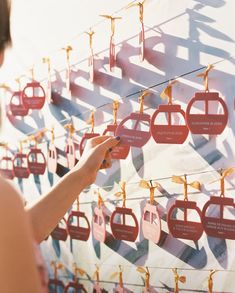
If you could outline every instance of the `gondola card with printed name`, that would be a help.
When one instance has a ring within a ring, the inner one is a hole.
[[[27,83],[25,87],[22,92],[22,101],[25,108],[32,109],[38,109],[36,110],[42,109],[43,105],[44,106],[46,95],[44,89],[40,84],[40,83],[35,81],[33,82]]]
[[[154,199],[154,190],[159,186],[157,185],[152,186],[152,181],[150,184],[146,181],[145,180],[141,180],[140,185],[140,187],[149,189],[150,191],[150,201],[146,203],[146,204],[143,211],[142,218],[142,231],[145,238],[157,244],[159,242],[161,235],[161,221],[159,213],[156,205]]]
[[[207,235],[224,239],[235,239],[235,220],[234,216],[229,218],[226,216],[225,209],[227,209],[229,213],[233,214],[235,210],[235,203],[233,198],[225,197],[225,193],[224,182],[226,176],[228,176],[234,172],[234,168],[229,168],[224,170],[220,177],[221,185],[221,193],[220,197],[216,196],[211,196],[204,206],[202,212],[202,220],[205,232]]]
[[[203,76],[205,83],[205,92],[199,92],[195,93],[195,97],[192,98],[188,104],[186,111],[186,122],[190,131],[194,134],[201,134],[218,135],[222,133],[225,128],[227,124],[228,118],[228,110],[225,101],[220,97],[218,92],[210,92],[208,86],[208,75],[209,71],[214,67],[209,65],[205,72],[197,76]],[[192,113],[192,109],[195,103],[199,103],[203,104],[203,113]],[[215,103],[217,109],[221,107],[219,114],[218,112],[214,113]]]
[[[183,144],[186,139],[188,135],[189,131],[185,121],[185,112],[182,110],[180,105],[172,104],[172,87],[175,82],[171,82],[164,90],[161,94],[161,98],[168,98],[168,105],[160,105],[157,109],[152,116],[151,121],[151,128],[150,126],[152,136],[157,143],[176,144]],[[165,121],[156,122],[159,118],[164,115]],[[173,120],[174,116],[176,118]]]
[[[131,113],[129,116],[122,120],[118,127],[116,131],[116,136],[119,136],[121,139],[121,144],[140,148],[142,147],[147,143],[151,136],[150,129],[150,115],[146,114],[143,112],[144,102],[144,97],[149,94],[148,92],[144,92],[139,98],[140,102],[140,111]],[[128,128],[131,127],[127,125],[131,122],[134,127]],[[144,127],[145,129],[142,128]]]
[[[9,107],[11,112],[13,116],[24,116],[28,115],[29,109],[25,107],[24,103],[23,105],[22,95],[22,91],[15,91],[12,96],[10,102]]]
[[[138,220],[133,212],[131,208],[126,208],[125,204],[126,200],[125,182],[120,182],[121,190],[123,191],[116,193],[116,196],[123,196],[123,206],[121,207],[116,207],[111,216],[110,222],[112,234],[116,239],[129,241],[134,242],[138,236],[139,228]]]
[[[113,124],[108,124],[103,134],[104,135],[108,135],[115,136],[118,125],[117,122],[117,111],[119,106],[119,102],[118,101],[114,101],[113,104],[113,117],[114,115]],[[122,145],[118,145],[113,148],[110,154],[112,159],[126,159],[128,155],[130,150],[130,146],[120,144]]]
[[[67,239],[68,233],[67,228],[67,224],[65,219],[63,217],[60,221],[51,233],[52,234],[50,234],[53,239],[57,240],[66,241]]]
[[[54,278],[52,279],[50,278],[48,282],[48,285],[49,293],[53,293],[64,292],[65,285],[64,285],[63,281],[58,279],[58,270],[62,269],[65,267],[60,263],[57,264],[55,261],[52,261],[51,264],[54,270]]]
[[[99,192],[97,192],[98,196],[98,207],[97,205],[94,209],[92,221],[92,229],[93,235],[96,240],[101,242],[105,242],[106,236],[106,219],[104,209],[104,203]]]
[[[46,159],[41,149],[37,148],[31,148],[27,156],[28,164],[28,165],[30,172],[31,173],[35,175],[42,175],[45,173],[46,167]]]
[[[76,162],[76,158],[75,147],[73,139],[73,134],[75,130],[72,124],[67,124],[63,127],[65,128],[69,130],[69,131],[66,143],[65,150],[66,157],[67,161],[67,168],[71,169],[75,166]]]
[[[8,148],[7,144],[3,143],[4,144],[0,144],[5,150],[3,157],[1,157],[0,162],[0,173],[4,178],[12,180],[15,177],[13,165],[13,156],[9,154],[10,152]]]
[[[67,226],[68,232],[71,238],[72,239],[84,241],[87,241],[89,237],[90,233],[90,224],[88,219],[84,212],[81,212],[79,209],[79,201],[77,198],[77,211],[73,211],[73,209],[69,214],[67,221]]]
[[[196,241],[201,237],[203,232],[202,217],[201,210],[197,207],[196,202],[190,201],[188,199],[188,185],[198,190],[202,189],[201,188],[200,184],[197,180],[191,183],[187,183],[186,175],[184,179],[179,176],[173,176],[172,181],[176,183],[183,184],[184,186],[184,200],[176,200],[169,210],[167,216],[167,222],[170,233],[173,237],[178,238],[186,239]],[[183,210],[183,219],[177,218],[178,210]],[[189,212],[193,213],[194,217],[190,216]],[[195,219],[195,214],[198,220]]]
[[[94,111],[92,111],[87,121],[87,124],[91,125],[91,130],[90,134],[89,132],[84,133],[81,140],[79,148],[80,153],[81,157],[84,150],[87,140],[91,139],[91,138],[99,136],[99,134],[94,132],[95,121],[94,118]]]

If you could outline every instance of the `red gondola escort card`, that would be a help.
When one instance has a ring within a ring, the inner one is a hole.
[[[199,190],[201,189],[200,184],[197,180],[191,183],[187,183],[186,175],[184,179],[179,176],[173,176],[172,181],[176,183],[183,184],[184,186],[184,200],[176,200],[169,210],[167,216],[167,222],[169,230],[172,236],[176,238],[188,239],[191,240],[196,241],[202,236],[203,230],[201,210],[197,207],[196,202],[190,201],[188,199],[188,193],[187,189],[189,185],[194,188]],[[189,219],[189,212],[195,212],[200,221],[195,221],[195,219]],[[175,215],[178,211],[180,208],[183,212],[183,220],[177,218]]]
[[[118,127],[116,131],[116,136],[120,136],[121,138],[121,144],[140,148],[142,147],[147,143],[151,136],[150,129],[150,115],[144,113],[144,97],[150,93],[148,92],[143,92],[139,99],[140,103],[140,111],[135,113],[134,112],[130,114],[131,115],[122,120]],[[133,128],[128,128],[127,125],[131,122],[132,122]],[[147,130],[145,129],[146,130],[141,129],[141,126],[147,128]]]

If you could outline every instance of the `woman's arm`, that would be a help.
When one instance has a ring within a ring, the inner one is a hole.
[[[0,201],[0,229],[1,233],[0,242],[0,292],[16,293],[14,292],[21,293],[32,292],[37,293],[42,292],[39,276],[36,266],[36,261],[34,256],[32,231],[28,219],[28,217],[23,208],[23,203],[17,191],[7,182],[4,179],[0,178],[0,188],[1,192]]]
[[[111,166],[109,150],[113,147],[118,144],[119,140],[118,138],[110,138],[106,136],[99,136],[101,137],[96,137],[88,141],[82,156],[80,160],[76,166],[62,178],[60,180],[48,193],[41,197],[31,205],[26,205],[26,210],[29,215],[33,230],[34,237],[37,242],[41,242],[48,236],[70,207],[84,188],[94,182],[98,171],[102,167],[106,168]]]

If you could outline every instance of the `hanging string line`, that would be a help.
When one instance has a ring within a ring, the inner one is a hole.
[[[192,74],[207,68],[207,66],[202,66],[198,68],[197,68],[177,76],[171,78],[166,80],[152,85],[126,95],[127,96],[121,97],[117,101],[121,101],[127,98],[129,98],[138,94],[140,94],[145,90],[149,90],[154,88],[168,83],[178,79]],[[63,119],[58,121],[59,124],[61,124],[69,122],[74,117],[78,118],[83,116],[85,114],[90,113],[90,109],[78,114],[72,115],[72,117]],[[215,65],[221,63],[230,59],[235,58],[235,55],[231,55],[229,58],[225,58],[217,61],[213,63],[211,63],[211,65]],[[44,128],[42,128],[35,131],[34,131],[24,134],[24,136],[29,136],[37,134],[39,132],[44,130]],[[102,105],[96,107],[97,110],[102,108],[106,106],[110,106],[113,102],[112,100],[112,102],[101,104]],[[50,141],[49,139],[44,139],[40,144]],[[64,136],[64,134],[59,136],[55,136],[55,140]],[[90,127],[89,126],[84,128],[84,129],[88,129]],[[75,130],[76,133],[79,130]],[[23,147],[26,148],[28,147]]]

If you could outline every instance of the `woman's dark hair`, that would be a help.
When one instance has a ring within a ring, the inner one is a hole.
[[[7,46],[11,44],[10,25],[10,4],[9,0],[0,0],[0,52],[4,51],[4,50]]]

